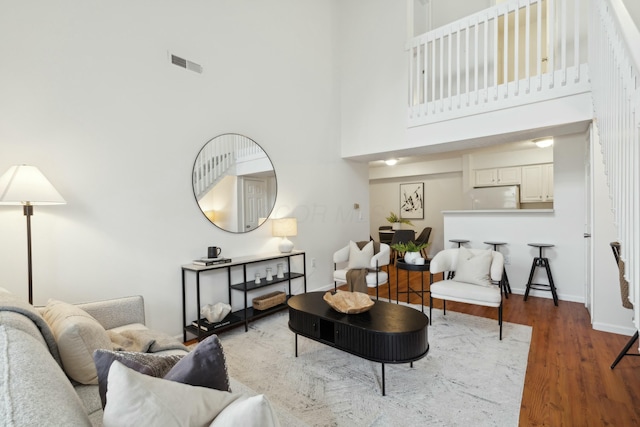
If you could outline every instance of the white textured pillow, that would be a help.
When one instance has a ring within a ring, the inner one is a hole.
[[[225,408],[214,420],[209,427],[223,427],[232,426],[255,427],[277,427],[280,425],[277,417],[272,407],[264,394],[250,397],[243,396]]]
[[[485,286],[492,286],[490,275],[490,268],[492,261],[492,251],[488,250],[482,251],[476,255],[464,247],[460,247],[459,249],[455,274],[454,280],[456,281]]]
[[[72,379],[83,384],[98,384],[97,371],[93,359],[93,352],[98,349],[112,349],[111,341],[106,331],[98,321],[86,312],[78,307],[61,301],[50,299],[43,311],[43,316],[54,334],[65,372]]]
[[[371,260],[374,254],[373,241],[370,241],[360,250],[356,242],[350,241],[349,244],[349,250],[350,248],[349,256],[348,269],[370,268]]]
[[[105,427],[116,426],[121,427],[147,425],[159,426],[230,425],[255,426],[279,426],[278,422],[267,400],[258,396],[247,399],[245,396],[203,387],[194,386],[144,375],[126,367],[118,361],[114,361],[108,375],[107,403],[104,412],[103,421]],[[225,412],[227,407],[231,410],[217,423],[213,421]]]

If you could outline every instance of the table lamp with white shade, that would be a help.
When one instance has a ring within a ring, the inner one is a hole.
[[[44,175],[40,171],[37,167],[26,165],[13,165],[5,174],[0,177],[0,205],[22,205],[24,214],[27,221],[27,245],[28,267],[28,295],[29,303],[33,304],[32,279],[31,223],[30,219],[33,214],[33,205],[46,205],[65,204],[66,202]]]
[[[272,222],[272,232],[273,236],[279,237],[283,238],[278,247],[281,253],[288,253],[293,250],[294,244],[287,238],[289,237],[297,235],[297,220],[294,216],[289,218],[285,218],[275,219]]]

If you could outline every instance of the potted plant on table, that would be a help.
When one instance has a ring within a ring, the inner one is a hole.
[[[390,215],[386,217],[386,220],[391,223],[394,230],[395,230],[399,229],[401,224],[405,224],[413,226],[413,225],[410,220],[401,218],[394,213],[395,212],[390,212]]]
[[[408,242],[392,244],[390,247],[399,253],[404,253],[404,262],[411,264],[415,264],[417,259],[421,258],[421,250],[429,246],[430,243],[417,243],[413,241]]]

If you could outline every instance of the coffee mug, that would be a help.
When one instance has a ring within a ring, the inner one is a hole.
[[[208,258],[216,258],[220,255],[222,251],[220,247],[219,247],[211,246],[213,247],[208,247]]]

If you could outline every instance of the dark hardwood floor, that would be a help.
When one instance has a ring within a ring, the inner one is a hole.
[[[532,326],[532,337],[525,380],[519,426],[640,426],[640,357],[625,356],[613,371],[609,367],[630,337],[592,330],[588,312],[582,303],[560,301],[556,308],[551,299],[531,297],[524,303],[522,295],[511,294],[509,298],[504,300],[504,321]],[[447,302],[447,310],[497,319],[497,309],[451,302]],[[420,273],[413,272],[410,276],[412,289],[420,289]],[[391,265],[390,272],[392,296],[395,300],[396,282],[395,268]],[[399,271],[400,290],[406,290],[406,271]],[[382,298],[387,295],[388,287],[384,284],[379,291]],[[420,297],[412,294],[409,302],[420,304]],[[442,301],[434,301],[434,307],[442,308]],[[425,288],[428,281],[428,273],[425,273]],[[370,295],[375,295],[375,289],[369,289]],[[400,297],[406,302],[406,294]],[[428,294],[424,304],[428,306]]]

